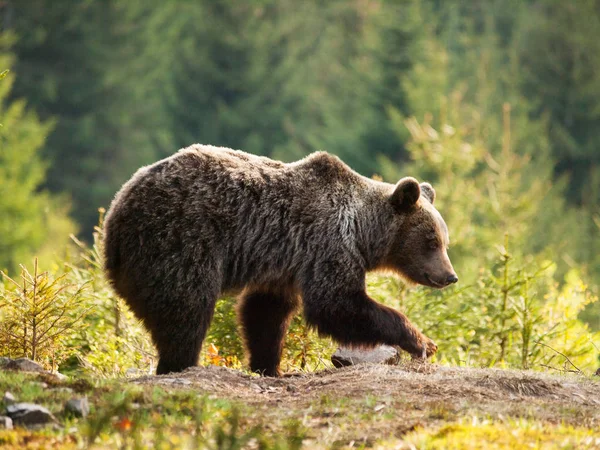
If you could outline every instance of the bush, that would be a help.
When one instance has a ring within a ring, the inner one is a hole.
[[[85,301],[86,283],[72,283],[63,275],[55,277],[47,272],[39,272],[37,259],[36,258],[32,274],[25,266],[21,266],[21,274],[18,282],[4,273],[5,284],[0,291],[0,354],[12,357],[26,357],[41,363],[48,369],[55,370],[62,361],[76,352],[77,348],[70,345],[71,340],[90,310]]]
[[[369,276],[369,284],[374,297],[405,312],[421,329],[439,345],[437,360],[446,364],[488,367],[498,365],[502,367],[568,370],[593,372],[598,365],[599,352],[594,342],[600,341],[600,333],[595,333],[577,316],[586,306],[597,301],[576,271],[569,272],[561,285],[554,280],[556,265],[544,260],[514,258],[503,245],[496,264],[480,273],[478,279],[470,285],[438,291],[420,287],[408,289],[400,280],[376,275]]]
[[[217,305],[212,323],[203,345],[201,360],[203,364],[221,365],[234,368],[241,368],[244,360],[244,346],[238,331],[238,325],[236,313],[236,300],[233,296],[220,299]],[[335,348],[334,343],[328,338],[319,337],[316,332],[309,328],[300,315],[296,315],[292,321],[286,338],[281,365],[283,371],[311,371],[332,366],[328,358]]]

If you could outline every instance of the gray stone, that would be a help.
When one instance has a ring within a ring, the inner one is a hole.
[[[53,391],[57,392],[70,394],[74,393],[74,390],[72,388],[66,387],[55,387],[57,388],[53,388]]]
[[[2,399],[2,402],[6,405],[12,404],[16,402],[16,400],[14,396],[11,392],[7,391],[6,391]]]
[[[3,369],[8,370],[13,370],[25,372],[47,372],[42,366],[31,360],[27,358],[17,358],[19,359],[9,360],[3,364]]]
[[[72,415],[76,417],[80,417],[84,418],[88,416],[90,410],[88,400],[86,396],[81,398],[74,398],[69,400],[65,405],[65,413]]]
[[[183,385],[188,386],[186,385],[191,385],[192,383],[190,380],[182,378],[163,378],[158,380],[159,384],[176,385]]]
[[[331,358],[331,360],[335,367],[339,368],[345,366],[361,364],[383,364],[394,365],[398,363],[400,357],[398,352],[394,347],[383,345],[372,349],[367,350],[363,349],[353,349],[342,347],[338,348]]]
[[[135,368],[128,368],[125,373],[126,378],[140,377],[146,375],[142,370]]]
[[[13,422],[11,418],[7,416],[0,416],[0,429],[7,429],[9,430],[13,428]]]
[[[28,403],[16,403],[7,407],[6,410],[7,415],[11,418],[15,425],[23,425],[28,427],[30,426],[43,425],[58,422],[49,410],[39,405]]]

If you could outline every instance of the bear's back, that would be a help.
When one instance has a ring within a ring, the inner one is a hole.
[[[210,261],[223,268],[223,286],[242,286],[246,281],[283,276],[283,272],[297,270],[297,266],[332,242],[340,241],[337,235],[350,226],[357,214],[357,197],[365,200],[363,191],[368,182],[335,157],[323,152],[315,153],[297,162],[288,164],[230,149],[195,144],[178,152],[170,157],[139,170],[117,195],[106,220],[107,269],[118,272],[118,266],[132,267],[140,260],[160,261],[161,255],[177,255],[178,267],[192,267],[200,261]],[[154,279],[162,279],[175,267],[164,261],[155,266]]]
[[[232,169],[246,169],[255,168],[282,170],[286,167],[285,163],[262,156],[251,154],[245,152],[224,147],[219,147],[208,145],[195,144],[189,147],[179,150],[173,157],[187,160],[188,157],[196,158],[200,158],[210,163],[217,163],[221,168]]]

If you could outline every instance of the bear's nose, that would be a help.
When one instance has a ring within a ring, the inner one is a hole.
[[[450,274],[446,280],[447,284],[453,284],[457,282],[458,280],[458,276],[457,278],[456,274],[452,274],[451,276]]]

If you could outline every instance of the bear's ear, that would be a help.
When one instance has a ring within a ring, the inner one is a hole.
[[[417,180],[411,177],[405,177],[398,182],[394,191],[391,196],[390,201],[395,208],[399,210],[405,210],[415,205],[419,198],[421,193],[421,189]]]
[[[431,184],[425,182],[420,184],[421,192],[422,195],[424,196],[433,204],[435,200],[436,194],[435,190],[434,189],[431,185]]]

